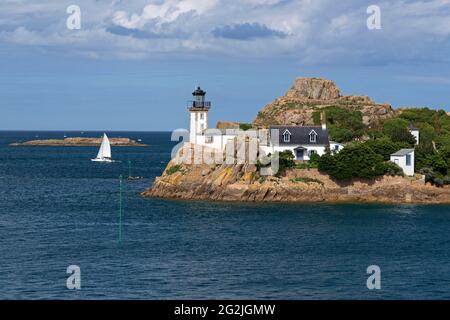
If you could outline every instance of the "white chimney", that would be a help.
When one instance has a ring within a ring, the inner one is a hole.
[[[327,129],[326,122],[326,118],[325,113],[323,110],[321,113],[321,118],[320,116],[322,125],[322,130],[326,130]]]

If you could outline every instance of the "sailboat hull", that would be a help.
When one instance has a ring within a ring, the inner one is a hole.
[[[110,163],[115,162],[111,159],[107,159],[103,158],[104,159],[95,158],[97,159],[91,159],[91,161],[96,162],[103,162]]]

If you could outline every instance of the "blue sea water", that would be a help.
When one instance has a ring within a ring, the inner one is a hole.
[[[0,298],[5,299],[317,299],[450,299],[450,206],[294,204],[248,204],[174,201],[143,198],[139,195],[166,166],[173,144],[169,133],[129,132],[110,132],[111,137],[122,136],[141,140],[150,146],[142,148],[113,147],[113,157],[121,162],[110,164],[92,163],[89,159],[96,156],[97,147],[10,147],[9,143],[38,138],[62,138],[65,132],[0,132]],[[124,182],[123,211],[123,242],[118,244],[119,175],[128,176],[128,161],[132,161],[132,175],[147,177],[142,181]],[[66,289],[67,268],[70,264],[81,267],[81,291]],[[381,290],[367,290],[368,265],[378,265],[381,269]],[[99,136],[101,132],[85,132],[84,136]],[[81,132],[66,132],[66,136],[80,136]]]

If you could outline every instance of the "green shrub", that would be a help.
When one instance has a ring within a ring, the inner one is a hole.
[[[450,185],[450,176],[445,176],[443,180],[445,186],[446,185]]]
[[[327,154],[322,155],[318,162],[318,167],[319,171],[325,172],[327,173],[331,172],[335,169],[337,160],[338,159],[329,153],[325,153]]]
[[[378,176],[384,175],[386,171],[386,166],[382,156],[375,153],[367,146],[362,143],[347,146],[337,154],[332,156],[333,155],[326,154],[321,157],[319,161],[319,170],[325,172],[338,180],[349,180],[353,178],[362,178],[369,179]]]
[[[383,133],[387,136],[394,142],[400,142],[407,143],[411,146],[415,144],[415,139],[413,135],[409,132],[408,128],[409,122],[403,119],[399,118],[394,118],[385,121],[383,125]]]
[[[444,185],[444,180],[440,178],[434,178],[434,185],[437,187],[443,187]]]
[[[177,172],[181,171],[182,168],[181,165],[175,165],[173,166],[172,166],[168,169],[167,169],[166,173],[167,175],[171,175]]]
[[[430,183],[435,186],[438,187],[442,187],[450,182],[450,177],[447,176],[445,177],[441,174],[439,172],[435,172],[432,168],[422,168],[420,171],[421,174],[424,174],[425,178],[425,183]]]
[[[321,113],[323,112],[319,111],[315,111],[312,113],[312,117],[314,125],[320,125],[321,123]]]
[[[240,123],[239,126],[240,129],[244,131],[246,131],[250,129],[252,129],[252,127],[253,127],[251,123]]]
[[[310,161],[309,159],[308,163],[310,166],[311,167],[317,167],[318,165],[318,163],[320,159],[320,155],[316,153],[310,155]]]
[[[391,176],[404,176],[404,173],[402,168],[401,168],[396,164],[392,162],[389,161],[385,163],[385,174]]]
[[[365,127],[362,118],[362,113],[358,111],[353,111],[340,107],[334,106],[330,106],[313,112],[312,115],[313,123],[318,126],[322,121],[321,113],[325,112],[325,120],[328,125],[330,138],[334,141],[341,142],[347,142],[359,137],[364,133]]]
[[[387,161],[390,159],[390,155],[399,150],[403,148],[407,148],[410,146],[406,143],[402,142],[393,142],[388,138],[387,137],[383,137],[383,138],[371,140],[366,141],[364,144],[370,148],[373,152],[382,156],[385,161]]]
[[[294,162],[295,157],[291,150],[287,150],[285,151],[279,152],[279,169],[278,174],[284,174],[286,170],[286,169],[295,167],[295,160]]]

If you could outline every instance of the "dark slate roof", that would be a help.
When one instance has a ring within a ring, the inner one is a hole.
[[[279,129],[279,145],[329,145],[328,129],[323,130],[321,126],[270,126],[270,129]],[[283,134],[287,129],[291,133],[291,137],[290,142],[283,142]],[[310,142],[310,133],[314,130],[317,135],[316,142]]]
[[[404,156],[413,152],[414,152],[414,149],[400,149],[400,150],[390,155],[395,156]]]

